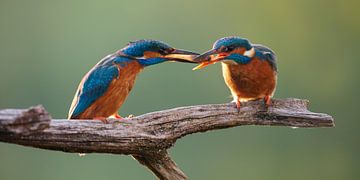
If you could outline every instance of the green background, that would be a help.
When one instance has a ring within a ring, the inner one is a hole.
[[[34,1],[0,0],[0,108],[23,108],[42,103],[54,118],[66,118],[68,109],[80,79],[101,58],[121,48],[129,41],[144,38],[158,39],[180,48],[201,52],[209,49],[215,40],[225,36],[236,35],[248,38],[254,43],[262,43],[272,48],[278,54],[279,82],[275,97],[280,98],[292,97],[305,98],[311,101],[311,111],[333,114],[336,121],[336,128],[316,129],[294,129],[282,127],[240,127],[187,136],[177,142],[176,146],[171,149],[171,153],[177,163],[191,179],[292,179],[296,180],[311,179],[344,179],[348,180],[360,178],[360,121],[358,117],[360,97],[360,65],[359,44],[360,20],[359,1],[353,0],[309,0],[287,1],[280,0],[246,1],[192,1],[188,0],[176,1],[167,0],[161,1]],[[138,179],[153,179],[152,174],[128,156],[104,154],[89,154],[84,157],[72,154],[28,148],[4,143],[0,143],[0,180],[39,180],[43,179],[60,180],[68,179],[87,180]],[[219,64],[197,71],[190,70],[195,65],[176,63],[164,63],[144,70],[140,75],[131,94],[119,112],[124,116],[131,114],[138,115],[148,112],[180,106],[213,103],[223,103],[231,100],[229,92],[223,81]]]

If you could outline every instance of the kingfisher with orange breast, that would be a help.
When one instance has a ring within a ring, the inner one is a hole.
[[[79,85],[69,111],[68,118],[71,119],[97,119],[107,123],[107,117],[120,118],[122,117],[118,114],[118,110],[124,102],[132,88],[136,78],[143,68],[153,65],[168,61],[188,62],[193,64],[193,60],[198,54],[193,52],[176,49],[162,42],[153,40],[137,40],[139,41],[132,42],[122,49],[114,53],[107,56],[101,60],[84,76]]]
[[[247,39],[239,37],[226,37],[220,39],[215,42],[212,49],[195,58],[195,62],[201,62],[201,64],[193,69],[199,69],[211,64],[221,61],[223,76],[226,84],[230,90],[237,107],[238,111],[240,110],[241,102],[258,99],[264,99],[266,106],[271,105],[271,98],[275,91],[277,80],[277,72],[276,55],[271,49],[263,45],[257,44],[251,44]]]

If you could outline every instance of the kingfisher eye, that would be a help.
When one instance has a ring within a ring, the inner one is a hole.
[[[235,47],[229,46],[225,46],[220,50],[223,52],[229,52],[235,49],[233,48]]]
[[[176,50],[174,48],[170,48],[166,51],[169,53],[171,53]]]
[[[226,52],[229,52],[234,50],[234,47],[230,46],[228,46],[226,50]]]
[[[159,53],[163,55],[168,54],[168,49],[162,48],[160,50],[159,48]]]

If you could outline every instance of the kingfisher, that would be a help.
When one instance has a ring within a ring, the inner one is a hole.
[[[103,58],[83,77],[78,87],[69,110],[68,119],[95,119],[100,120],[106,123],[108,117],[119,119],[123,118],[118,114],[118,110],[124,102],[129,94],[134,84],[137,75],[146,67],[168,61],[173,61],[194,63],[192,60],[199,54],[189,51],[176,49],[163,42],[154,40],[139,40],[134,42],[130,42],[127,46]]]
[[[259,99],[264,99],[265,105],[268,107],[271,103],[271,98],[274,94],[277,82],[277,67],[276,56],[273,50],[261,44],[251,44],[247,39],[239,37],[233,36],[231,37],[225,37],[218,40],[213,44],[213,48],[194,59],[195,62],[200,62],[200,65],[194,68],[194,70],[202,68],[220,61],[222,65],[222,72],[226,84],[230,90],[237,108],[240,112],[241,102]]]

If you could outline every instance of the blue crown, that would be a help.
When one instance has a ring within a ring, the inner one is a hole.
[[[239,47],[243,47],[247,49],[245,50],[250,50],[252,47],[250,43],[247,39],[234,36],[230,37],[225,37],[218,40],[214,43],[213,48],[213,49],[217,49],[223,46],[227,47],[230,46]]]
[[[131,42],[125,47],[121,50],[124,54],[135,57],[142,57],[146,51],[158,52],[161,50],[165,50],[171,48],[169,45],[160,41],[152,40],[139,40],[137,41]]]

